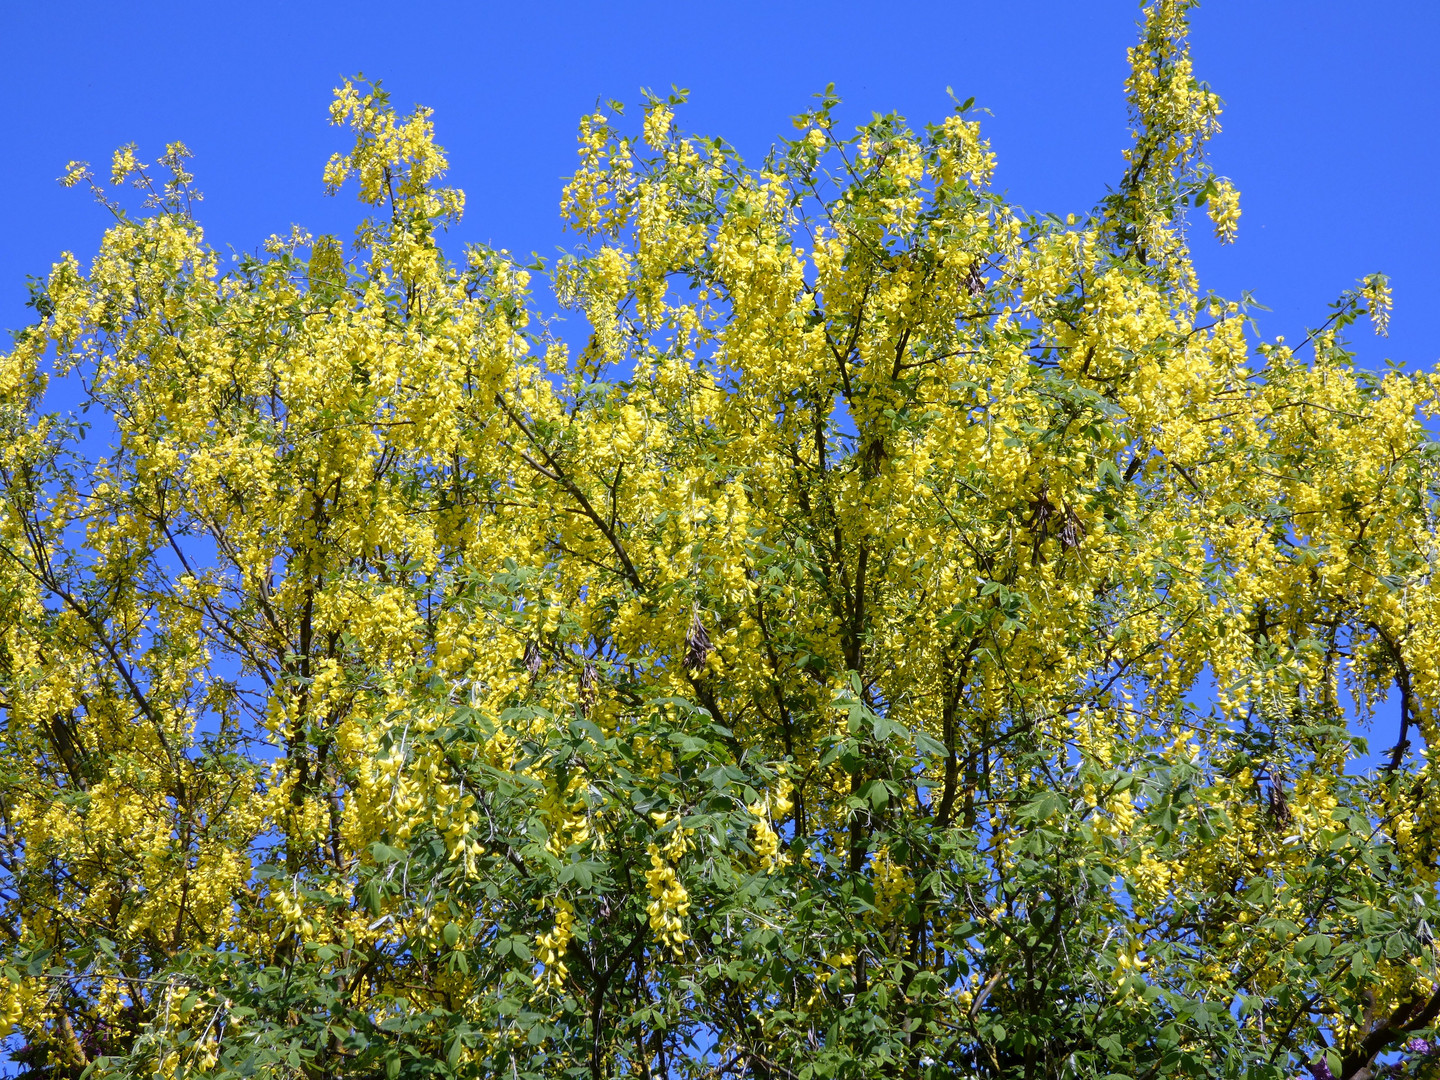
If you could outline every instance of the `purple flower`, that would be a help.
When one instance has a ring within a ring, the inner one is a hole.
[[[1309,1071],[1314,1080],[1335,1080],[1326,1060],[1323,1056],[1308,1065]]]
[[[1430,1042],[1424,1039],[1419,1038],[1415,1038],[1406,1043],[1406,1050],[1415,1055],[1426,1056],[1430,1055],[1435,1049]]]

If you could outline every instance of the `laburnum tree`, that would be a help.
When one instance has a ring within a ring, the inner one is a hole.
[[[581,120],[579,168],[561,197],[579,252],[539,268],[479,246],[450,262],[437,241],[462,208],[424,109],[403,117],[376,86],[346,83],[330,114],[355,140],[324,172],[331,191],[355,184],[367,213],[350,246],[296,232],[232,264],[204,242],[181,146],[147,168],[125,147],[105,183],[73,165],[116,216],[88,270],[66,255],[33,293],[37,320],[0,359],[0,962],[13,1066],[42,1077],[934,1078],[1436,1076],[1438,785],[1425,756],[1440,723],[1439,458],[1428,431],[1440,375],[1357,369],[1341,335],[1362,314],[1383,329],[1390,296],[1382,276],[1365,278],[1300,345],[1258,339],[1242,306],[1201,290],[1186,244],[1199,208],[1233,239],[1239,197],[1205,162],[1220,103],[1190,68],[1184,0],[1155,0],[1128,59],[1132,142],[1116,187],[1083,218],[1026,215],[988,186],[994,159],[966,105],[922,133],[889,115],[842,134],[829,92],[758,168],[674,125],[681,96],[647,98],[635,133],[614,110]],[[1400,707],[1371,771],[1353,729],[1387,699]],[[569,321],[563,338],[531,293],[542,269]]]

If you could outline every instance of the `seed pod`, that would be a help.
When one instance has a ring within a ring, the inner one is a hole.
[[[537,644],[534,640],[527,642],[524,658],[525,667],[532,676],[537,675],[542,667],[542,658]]]
[[[582,714],[587,715],[593,707],[596,699],[596,688],[598,680],[598,674],[593,662],[587,660],[583,666],[579,682],[579,703]]]
[[[712,644],[704,627],[697,610],[694,615],[686,639],[686,651],[683,663],[693,676],[703,670],[708,656],[712,650]]]
[[[1277,826],[1287,824],[1291,817],[1286,794],[1283,785],[1283,778],[1276,776],[1266,790],[1267,807]]]
[[[1078,549],[1085,533],[1084,525],[1072,506],[1067,501],[1064,505],[1064,521],[1059,534],[1059,539],[1063,549],[1069,551]]]
[[[1049,523],[1054,514],[1054,507],[1048,498],[1048,484],[1042,482],[1040,489],[1035,498],[1029,505],[1030,519],[1029,528],[1033,536],[1031,565],[1035,566],[1039,564],[1041,557],[1041,547],[1048,532]]]
[[[984,290],[984,282],[980,267],[980,260],[977,258],[970,263],[965,282],[968,293],[973,297],[980,295]]]

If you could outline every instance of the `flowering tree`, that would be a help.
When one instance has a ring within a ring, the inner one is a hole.
[[[296,233],[227,268],[203,240],[180,145],[149,170],[124,148],[105,186],[74,165],[116,216],[88,272],[67,255],[33,296],[38,320],[0,360],[0,668],[4,1011],[18,1059],[43,1076],[560,1077],[1265,1077],[1435,1074],[1437,795],[1422,748],[1435,740],[1440,679],[1436,448],[1423,428],[1438,376],[1355,370],[1341,333],[1362,314],[1383,330],[1390,294],[1378,274],[1344,296],[1302,346],[1255,342],[1242,307],[1202,291],[1187,253],[1188,212],[1204,207],[1222,241],[1235,237],[1239,198],[1202,155],[1220,107],[1190,70],[1182,0],[1156,0],[1129,59],[1133,140],[1119,185],[1084,219],[1025,216],[987,186],[994,160],[966,106],[919,134],[891,115],[842,136],[829,93],[758,169],[673,124],[678,98],[647,100],[640,134],[601,112],[581,121],[580,163],[561,205],[585,247],[548,271],[559,303],[588,324],[588,345],[572,352],[533,311],[530,270],[487,248],[447,262],[436,233],[463,210],[424,110],[402,118],[378,88],[345,84],[331,110],[355,141],[325,169],[332,191],[355,182],[368,213],[351,247]],[[1347,720],[1394,691],[1402,715],[1382,768],[1360,776]],[[84,417],[46,412],[50,378],[78,385]]]

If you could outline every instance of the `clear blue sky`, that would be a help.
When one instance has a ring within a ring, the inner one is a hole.
[[[998,182],[1026,207],[1062,212],[1086,210],[1118,176],[1126,132],[1121,83],[1139,9],[1131,0],[1041,0],[862,3],[422,3],[111,3],[0,0],[0,71],[10,195],[0,242],[0,329],[24,323],[25,274],[43,274],[62,248],[89,256],[106,218],[85,194],[53,183],[69,157],[106,164],[113,147],[133,139],[150,158],[177,137],[194,149],[207,235],[216,246],[250,249],[294,222],[320,232],[347,228],[354,204],[321,196],[320,167],[344,137],[325,123],[330,90],[348,72],[382,78],[401,106],[429,104],[470,209],[456,236],[547,255],[566,242],[556,211],[561,177],[572,168],[575,120],[599,99],[638,100],[639,87],[689,86],[693,101],[680,119],[690,129],[724,136],[753,160],[827,82],[834,81],[853,117],[894,108],[920,124],[945,115],[947,85],[994,112],[987,126],[1000,157]],[[1247,288],[1275,312],[1263,318],[1266,332],[1294,335],[1341,290],[1375,269],[1392,275],[1397,306],[1389,342],[1365,341],[1363,357],[1428,365],[1440,358],[1440,321],[1433,317],[1440,288],[1440,218],[1433,210],[1440,128],[1440,5],[1433,0],[1209,0],[1194,15],[1197,70],[1228,102],[1215,162],[1241,189],[1244,215],[1237,245],[1221,250],[1201,237],[1199,256],[1207,285],[1232,296]]]

